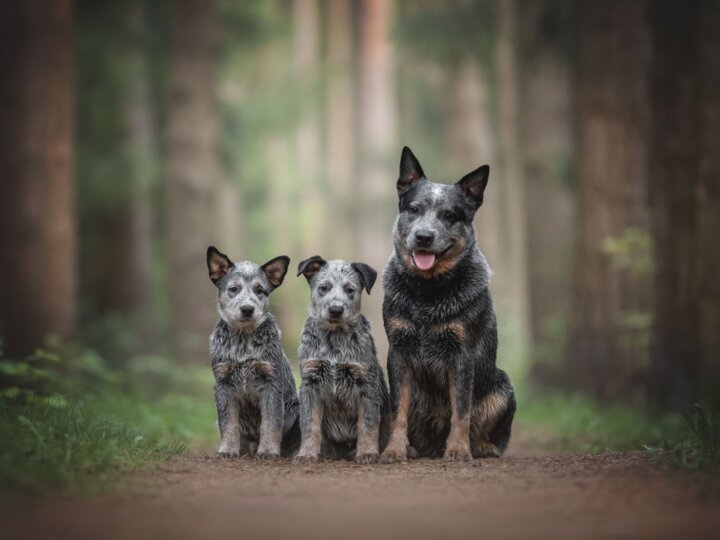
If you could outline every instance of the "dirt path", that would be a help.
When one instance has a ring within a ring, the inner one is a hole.
[[[75,538],[79,539],[162,538],[316,538],[443,538],[543,538],[717,538],[720,534],[720,498],[702,496],[702,477],[660,468],[644,453],[589,455],[534,455],[518,450],[502,459],[469,464],[449,464],[435,460],[420,460],[396,466],[355,466],[349,463],[325,463],[309,466],[294,466],[288,462],[256,463],[248,459],[221,462],[208,455],[195,455],[167,461],[149,472],[131,477],[131,489],[97,498],[46,501],[0,509],[0,538]]]

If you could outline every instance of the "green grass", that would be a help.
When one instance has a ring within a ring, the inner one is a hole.
[[[130,361],[122,372],[108,368],[97,355],[85,352],[62,358],[58,355],[39,352],[20,362],[0,361],[0,375],[5,375],[0,393],[0,498],[5,499],[21,493],[37,493],[53,489],[85,492],[105,488],[121,473],[144,467],[150,463],[180,454],[190,448],[208,448],[217,439],[210,370],[179,370],[164,358],[141,358]]]
[[[551,451],[589,452],[594,453],[609,451],[643,450],[649,447],[657,448],[675,444],[686,439],[688,435],[686,426],[681,415],[652,416],[638,409],[625,406],[602,406],[583,396],[557,392],[542,394],[531,392],[527,394],[520,393],[517,419],[530,434],[531,442]]]

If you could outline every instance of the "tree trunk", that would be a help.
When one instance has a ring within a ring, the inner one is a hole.
[[[360,169],[358,176],[362,198],[361,260],[380,272],[392,249],[392,217],[396,210],[396,193],[395,189],[400,152],[396,139],[397,133],[397,103],[395,94],[394,57],[390,34],[392,14],[392,2],[388,0],[362,0],[360,6],[359,106],[360,132]],[[382,328],[381,309],[383,292],[379,281],[367,301],[364,310],[374,328]],[[387,350],[386,339],[380,338],[378,342],[379,357],[384,358]]]
[[[204,258],[207,245],[214,242],[218,231],[217,199],[220,182],[217,152],[218,116],[215,86],[219,52],[217,21],[214,2],[207,0],[180,0],[172,3],[171,53],[169,71],[169,113],[167,129],[167,190],[169,321],[173,352],[180,361],[186,363],[203,361],[207,353],[207,336],[215,322],[214,295],[208,280]]]
[[[647,223],[646,200],[646,170],[647,100],[646,77],[648,58],[648,46],[644,3],[615,0],[596,2],[587,0],[579,4],[579,49],[577,81],[578,155],[578,175],[576,241],[573,282],[573,301],[567,357],[568,372],[573,386],[605,400],[636,400],[641,398],[647,360],[644,329],[634,329],[631,324],[649,313],[647,278],[638,272],[634,264],[620,266],[621,261],[613,257],[608,242],[614,240],[621,245],[628,242],[628,231],[644,231]]]
[[[331,215],[342,216],[330,227],[326,227],[325,242],[335,255],[333,257],[348,259],[354,257],[358,250],[357,225],[355,159],[355,137],[356,125],[354,112],[355,88],[353,77],[354,60],[353,55],[353,30],[352,19],[353,13],[351,0],[332,0],[327,3],[326,24],[327,30],[326,63],[327,83],[326,96],[325,149],[325,173],[330,194]]]
[[[511,357],[525,360],[530,343],[530,317],[525,206],[525,196],[521,149],[519,137],[519,93],[515,43],[518,39],[515,27],[517,17],[515,0],[500,0],[500,18],[497,49],[499,129],[498,130],[499,146],[498,150],[500,178],[504,185],[504,192],[500,202],[505,219],[503,229],[508,233],[503,242],[507,247],[507,287],[503,288],[506,298],[499,298],[500,307],[505,304],[513,326],[510,330],[515,350]]]
[[[686,406],[719,383],[720,357],[720,287],[717,282],[720,271],[720,161],[717,150],[717,142],[720,135],[720,71],[717,62],[720,51],[720,8],[716,2],[698,0],[684,4],[680,10],[674,2],[652,1],[650,11],[654,48],[651,101],[653,117],[650,163],[653,181],[651,185],[652,222],[655,239],[655,294],[654,331],[650,393],[656,404],[666,408]]]
[[[3,74],[0,95],[0,319],[6,354],[17,358],[42,345],[45,337],[51,333],[65,339],[74,336],[76,321],[76,228],[74,208],[73,129],[74,41],[73,2],[69,0],[46,1],[29,0],[21,2],[5,2],[0,9],[0,68]]]

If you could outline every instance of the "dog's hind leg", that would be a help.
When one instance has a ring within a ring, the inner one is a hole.
[[[473,458],[490,457],[500,457],[506,449],[510,438],[512,422],[516,407],[513,389],[509,386],[493,390],[484,396],[474,411],[471,433],[471,442]]]

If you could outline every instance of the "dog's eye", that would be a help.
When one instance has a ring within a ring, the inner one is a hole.
[[[353,287],[349,286],[348,286],[344,288],[344,290],[347,295],[351,295],[354,294],[355,290]]]
[[[420,210],[418,206],[410,206],[409,205],[408,210],[411,214],[417,214],[421,211]]]
[[[264,296],[266,293],[264,289],[260,286],[259,285],[255,287],[254,290],[257,296]]]
[[[444,218],[445,219],[450,222],[454,222],[457,221],[457,217],[453,212],[447,211],[445,211],[443,216]]]
[[[229,293],[234,295],[238,293],[240,289],[238,286],[233,285],[233,286],[228,287],[228,289],[227,289]]]
[[[323,284],[318,287],[318,291],[323,294],[327,293],[330,289],[331,288],[327,285]]]

